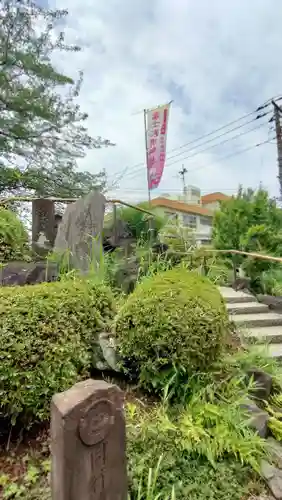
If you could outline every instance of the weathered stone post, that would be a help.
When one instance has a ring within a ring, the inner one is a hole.
[[[55,239],[55,232],[54,227],[55,223],[54,212],[54,203],[52,200],[44,199],[37,199],[32,201],[32,240],[34,247],[41,233],[44,234],[46,240],[49,242],[50,248],[53,246]]]
[[[117,386],[101,381],[88,380],[76,384],[70,389],[53,397],[51,412],[52,490],[52,500],[126,500],[127,494],[126,452],[125,423],[123,409],[123,393]]]

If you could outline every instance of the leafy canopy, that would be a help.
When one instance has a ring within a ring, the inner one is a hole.
[[[255,192],[250,189],[245,191],[240,187],[237,197],[233,197],[229,200],[223,202],[219,211],[215,214],[213,230],[213,242],[215,247],[219,249],[232,249],[275,256],[281,256],[282,246],[282,211],[277,206],[275,200],[270,198],[267,191],[261,188]],[[252,280],[252,286],[258,291],[266,291],[269,285],[263,286],[264,277],[264,273],[280,266],[278,264],[269,260],[257,259],[250,257],[242,257],[234,254],[231,258],[237,265],[241,265],[246,273]],[[230,260],[230,255],[226,257]]]
[[[52,57],[60,53],[61,58],[65,52],[76,52],[81,49],[76,46],[70,46],[65,43],[63,32],[57,32],[67,16],[67,11],[46,9],[31,0],[26,0],[16,3],[5,0],[1,2],[0,17],[0,149],[1,158],[0,183],[0,192],[12,191],[20,189],[33,190],[39,195],[70,196],[84,194],[95,186],[104,188],[106,181],[105,171],[97,175],[76,171],[76,160],[85,156],[87,150],[111,145],[110,141],[89,136],[85,123],[88,115],[81,111],[76,101],[81,89],[82,81],[82,73],[76,82],[68,76],[60,73],[52,64]]]
[[[265,226],[272,235],[278,233],[281,227],[282,217],[282,212],[276,205],[276,201],[270,198],[267,191],[261,188],[255,192],[250,189],[244,190],[240,186],[237,196],[222,202],[220,210],[215,215],[213,229],[213,243],[216,248],[221,249],[231,249],[242,250],[247,248],[250,250],[260,249],[254,243],[254,231],[261,233],[261,229],[253,231],[254,226]]]

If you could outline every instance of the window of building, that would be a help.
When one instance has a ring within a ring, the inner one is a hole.
[[[191,196],[195,197],[199,197],[200,195],[200,194],[199,190],[195,189],[192,188],[191,191]]]
[[[201,217],[200,221],[202,226],[206,226],[211,227],[212,225],[212,218],[210,217]]]
[[[168,222],[173,222],[178,220],[178,214],[170,212],[165,211],[165,217],[166,217]]]
[[[197,217],[194,215],[187,214],[183,215],[183,226],[191,228],[196,229],[197,223]]]

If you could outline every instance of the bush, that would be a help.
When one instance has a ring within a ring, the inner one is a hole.
[[[183,405],[171,406],[158,404],[148,407],[127,403],[127,442],[129,485],[130,491],[137,492],[141,484],[146,489],[146,470],[154,467],[160,454],[162,458],[156,480],[156,488],[161,498],[165,498],[174,486],[176,498],[193,500],[236,499],[249,498],[255,485],[260,490],[259,476],[254,472],[259,470],[261,460],[265,454],[265,441],[249,428],[249,420],[242,408],[242,403],[248,395],[249,387],[245,385],[246,378],[244,373],[236,373],[231,373],[221,374],[227,378],[218,377],[218,373],[209,373],[204,380],[196,376],[189,379],[190,396]]]
[[[274,269],[263,272],[260,278],[260,282],[263,294],[264,293],[265,294],[277,296],[282,296],[282,273],[281,269]]]
[[[228,322],[228,318],[222,297],[216,287],[206,278],[182,268],[178,268],[160,273],[144,280],[122,306],[115,320],[115,332],[124,369],[132,376],[137,376],[141,385],[148,388],[162,389],[168,382],[168,377],[175,376],[175,371],[182,370],[188,375],[198,371],[206,371],[219,356],[224,345]]]
[[[0,262],[4,263],[3,262],[19,260],[24,260],[27,256],[29,251],[28,248],[28,236],[26,231],[22,223],[19,219],[15,213],[8,209],[0,208]]]
[[[111,294],[106,287],[83,280],[76,279],[21,287],[7,287],[0,289],[0,335],[1,351],[0,374],[0,408],[2,413],[14,423],[19,416],[24,422],[41,421],[48,417],[50,401],[54,393],[67,389],[81,377],[88,374],[91,363],[91,346],[95,339],[97,333],[106,327],[105,322],[113,317],[113,303]]]
[[[151,212],[148,202],[139,203],[136,208],[123,206],[117,209],[117,221],[121,221],[125,224],[126,230],[135,241],[141,240],[148,243],[151,239],[155,240],[166,222],[164,218],[155,214],[152,218],[150,224],[150,215],[137,209],[140,208]],[[105,224],[108,230],[113,229],[114,223],[113,218],[109,213]],[[154,235],[150,234],[152,229]]]
[[[196,249],[194,251],[189,257],[190,260],[187,260],[188,264],[191,269],[198,269],[201,273],[205,275],[215,284],[223,286],[232,283],[234,277],[233,268],[231,262],[226,257],[215,252],[213,252],[213,248],[208,246],[204,246]]]
[[[160,234],[160,238],[162,242],[168,245],[173,251],[178,252],[185,253],[191,251],[191,249],[195,248],[196,243],[195,239],[195,235],[193,231],[189,228],[181,226],[179,222],[175,222],[169,221],[169,223],[165,226]]]

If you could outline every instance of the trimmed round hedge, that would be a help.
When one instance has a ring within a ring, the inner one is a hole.
[[[112,320],[115,312],[113,298],[109,289],[102,285],[86,280],[73,279],[20,287],[0,287],[0,343],[1,347],[0,362],[0,414],[15,423],[17,417],[25,424],[36,421],[41,421],[48,418],[51,398],[57,392],[64,391],[78,381],[80,377],[88,376],[92,357],[91,349],[99,332],[107,327],[106,323]]]
[[[178,268],[160,273],[143,281],[129,297],[120,310],[115,319],[114,326],[119,352],[124,369],[133,377],[138,377],[140,385],[152,389],[162,386],[161,380],[163,372],[168,372],[174,366],[184,369],[185,373],[189,375],[199,371],[208,371],[211,366],[218,358],[225,344],[225,339],[227,331],[228,317],[224,302],[218,289],[206,278],[182,268]]]

